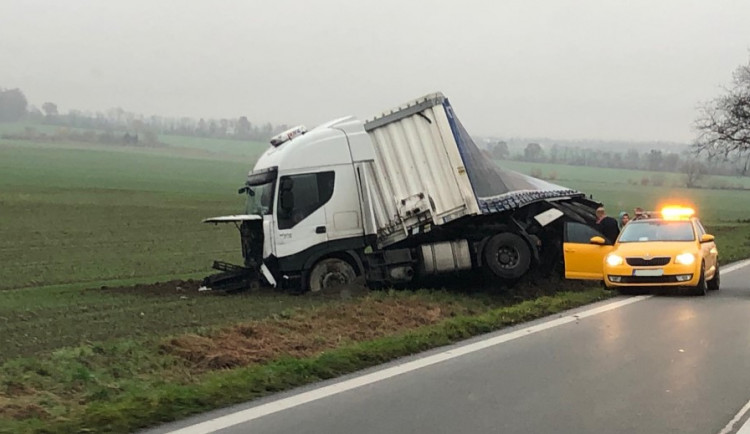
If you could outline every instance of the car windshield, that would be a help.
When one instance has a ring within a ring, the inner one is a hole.
[[[272,181],[267,183],[250,187],[248,187],[246,200],[245,213],[251,215],[267,215],[271,214],[272,210],[274,192],[275,182]]]
[[[646,221],[632,222],[626,225],[619,238],[618,242],[622,243],[637,242],[664,241],[694,241],[695,237],[691,221],[664,221],[656,220],[654,221]]]

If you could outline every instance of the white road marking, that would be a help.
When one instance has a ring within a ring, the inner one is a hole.
[[[737,262],[736,262],[726,267],[721,267],[721,273],[725,274],[728,273],[732,272],[750,265],[750,259],[749,259],[741,261]]]
[[[367,374],[337,383],[233,413],[173,431],[170,434],[189,434],[210,433],[317,400],[381,381],[429,366],[533,334],[635,303],[653,297],[649,295],[633,297],[617,301],[571,315],[555,319],[473,343],[467,344],[456,348]]]
[[[353,378],[337,383],[319,388],[219,417],[170,432],[170,434],[198,434],[209,433],[247,422],[278,412],[374,383],[481,350],[526,336],[550,329],[651,298],[651,295],[632,297],[538,324],[458,347],[453,349]],[[750,409],[749,401],[719,434],[728,434],[733,427]],[[722,268],[722,273],[727,274],[750,265],[750,259]],[[737,434],[750,434],[750,426],[746,422]]]
[[[750,400],[735,416],[720,432],[719,434],[728,434],[733,432],[734,425],[740,421],[750,410]],[[742,425],[738,431],[735,432],[738,434],[746,434],[750,433],[750,424],[746,423]]]

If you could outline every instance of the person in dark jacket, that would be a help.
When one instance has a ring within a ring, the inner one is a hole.
[[[599,207],[596,211],[596,226],[597,230],[603,234],[607,240],[609,244],[613,244],[619,234],[620,230],[617,220],[611,217],[607,216],[604,207]]]

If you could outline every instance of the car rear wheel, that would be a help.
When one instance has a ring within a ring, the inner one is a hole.
[[[719,290],[720,288],[720,270],[718,262],[717,261],[714,277],[709,281],[707,283],[708,290],[713,290],[711,291]]]

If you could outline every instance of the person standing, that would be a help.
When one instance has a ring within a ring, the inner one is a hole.
[[[618,222],[620,231],[629,221],[629,215],[628,213],[623,211],[624,212],[620,212]]]
[[[613,244],[619,234],[620,230],[617,220],[611,217],[607,216],[604,207],[600,207],[596,209],[596,228],[604,235],[607,240],[609,244]]]

